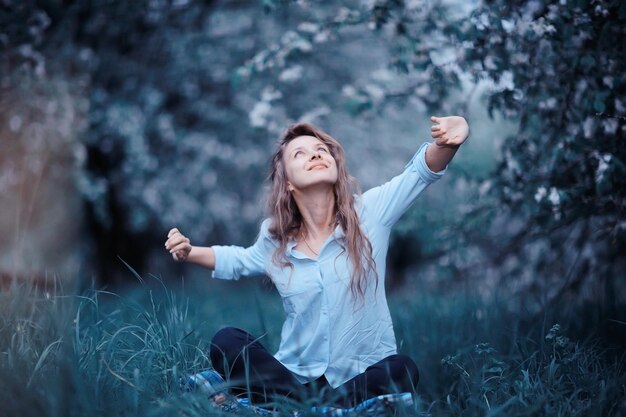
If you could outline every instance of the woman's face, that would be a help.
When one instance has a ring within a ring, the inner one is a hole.
[[[288,143],[283,154],[283,159],[289,190],[293,191],[297,190],[302,191],[309,187],[323,184],[334,185],[338,178],[336,162],[327,145],[314,136],[299,136]]]

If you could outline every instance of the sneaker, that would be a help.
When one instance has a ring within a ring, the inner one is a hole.
[[[211,397],[221,393],[224,390],[225,382],[219,373],[213,370],[206,370],[194,375],[188,375],[179,379],[180,388],[185,391],[189,392],[198,390],[198,391],[202,392]]]
[[[265,416],[273,414],[272,411],[251,404],[247,398],[237,398],[229,394],[225,388],[225,380],[215,371],[211,370],[207,370],[196,374],[180,378],[179,382],[181,389],[188,392],[199,391],[206,394],[212,401],[212,405],[226,413],[235,413],[244,409],[255,414]]]
[[[369,399],[359,404],[352,409],[356,413],[360,414],[379,415],[384,415],[393,410],[397,410],[401,408],[408,409],[413,406],[414,403],[412,394],[408,392],[401,393],[382,395]]]

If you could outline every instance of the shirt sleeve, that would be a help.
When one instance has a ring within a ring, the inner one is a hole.
[[[256,241],[252,246],[245,248],[238,246],[212,246],[215,256],[215,268],[212,274],[212,278],[232,280],[237,280],[243,276],[258,276],[266,274],[266,263],[271,255],[274,246],[269,236],[268,230],[270,221],[271,220],[267,219],[262,223],[259,235]]]
[[[391,228],[408,209],[420,193],[429,185],[443,176],[447,170],[447,166],[439,172],[432,172],[426,163],[425,154],[429,143],[423,143],[413,157],[406,165],[403,172],[386,183],[365,192],[362,197],[363,205],[369,215],[375,217],[377,222]]]

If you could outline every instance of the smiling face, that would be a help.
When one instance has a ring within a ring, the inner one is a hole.
[[[336,162],[330,151],[329,147],[319,139],[313,136],[299,136],[290,141],[285,147],[283,155],[283,160],[287,182],[287,186],[290,191],[303,190],[309,187],[324,184],[332,186],[337,182],[338,175]]]

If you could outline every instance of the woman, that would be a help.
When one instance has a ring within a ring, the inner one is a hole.
[[[431,117],[435,125],[430,129],[435,142],[422,145],[401,174],[359,196],[353,180],[346,171],[344,152],[340,144],[325,132],[309,124],[291,125],[281,138],[271,163],[271,189],[268,201],[269,218],[263,222],[257,242],[247,248],[228,246],[197,247],[176,229],[170,230],[165,246],[176,260],[192,262],[213,270],[213,278],[237,279],[241,276],[268,275],[281,295],[286,314],[279,351],[273,356],[252,336],[240,329],[226,328],[219,331],[212,340],[210,355],[215,370],[229,380],[234,392],[249,392],[257,400],[266,400],[276,395],[304,398],[314,392],[327,400],[343,406],[352,406],[371,397],[395,391],[413,391],[419,377],[417,366],[408,356],[397,353],[395,338],[384,289],[385,264],[391,227],[428,185],[442,176],[459,146],[468,138],[469,129],[464,117]]]

